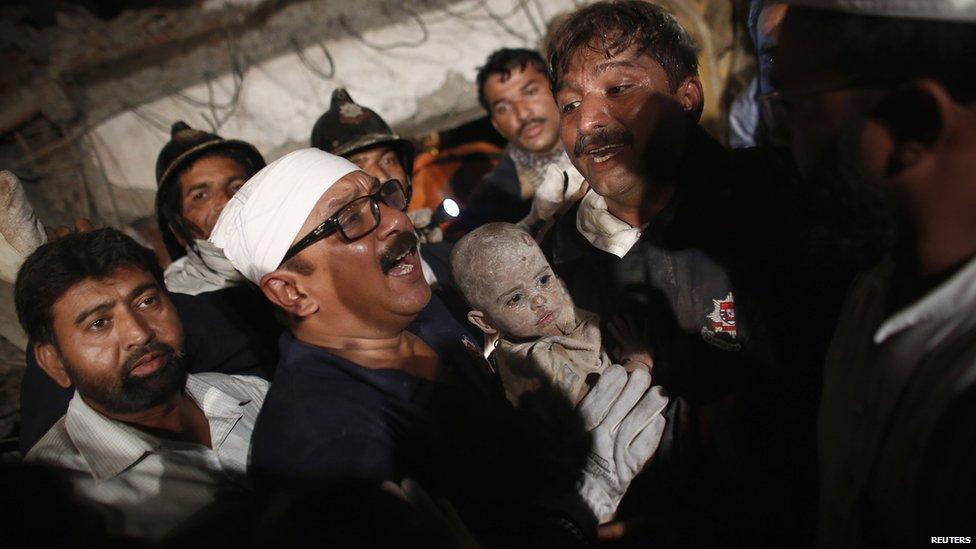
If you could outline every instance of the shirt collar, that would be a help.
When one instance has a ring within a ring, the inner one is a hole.
[[[91,408],[76,391],[69,405],[65,420],[65,425],[68,435],[87,463],[97,482],[112,478],[130,467],[158,447],[158,440],[125,423],[110,419]]]
[[[122,422],[108,418],[90,407],[76,391],[69,405],[65,420],[65,426],[69,436],[87,463],[97,481],[107,480],[118,475],[139,461],[147,454],[158,450],[162,443],[160,439]],[[210,424],[212,445],[215,450],[221,445],[235,424],[244,415],[240,408],[251,401],[240,401],[191,374],[187,376],[186,391],[202,409]]]
[[[896,334],[916,325],[931,322],[944,321],[953,317],[962,311],[972,309],[976,303],[976,257],[974,257],[955,274],[942,284],[911,305],[900,311],[883,323],[875,333],[874,340],[876,344],[880,344]]]
[[[243,416],[242,407],[250,403],[251,399],[241,400],[235,398],[197,376],[190,374],[187,379],[186,388],[187,394],[194,400],[204,413],[210,425],[212,449],[216,450],[222,445],[234,426]]]

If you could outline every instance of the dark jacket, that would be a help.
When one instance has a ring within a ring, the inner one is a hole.
[[[276,323],[273,308],[260,293],[248,286],[238,286],[194,295],[168,293],[179,314],[184,329],[184,349],[190,373],[211,372],[245,375],[256,375],[271,381],[277,361],[277,339],[283,328]],[[41,370],[34,357],[32,341],[28,344],[27,363],[21,389],[21,425],[19,437],[19,449],[23,455],[65,414],[75,388],[61,388]]]
[[[676,190],[669,204],[643,231],[639,240],[622,259],[593,247],[576,229],[578,204],[559,219],[541,244],[557,275],[563,279],[578,306],[598,312],[605,321],[618,314],[631,314],[648,322],[656,379],[674,395],[690,401],[694,426],[683,435],[702,437],[719,466],[732,473],[716,475],[725,486],[713,486],[716,495],[702,498],[729,504],[715,516],[725,515],[731,529],[760,544],[760,530],[794,531],[809,537],[815,498],[815,421],[822,360],[853,270],[839,265],[813,271],[804,255],[807,230],[802,196],[789,159],[777,151],[753,149],[728,151],[698,127],[691,135],[677,173]],[[745,512],[740,525],[729,517]],[[741,498],[727,498],[741,489]]]

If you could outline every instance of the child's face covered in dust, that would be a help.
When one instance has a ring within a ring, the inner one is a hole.
[[[527,234],[523,237],[498,248],[483,278],[488,290],[481,295],[487,297],[482,304],[487,321],[504,337],[511,339],[529,339],[547,336],[565,335],[571,331],[574,320],[573,303],[562,282],[555,276],[540,249]]]

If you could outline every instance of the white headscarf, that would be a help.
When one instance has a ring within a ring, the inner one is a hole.
[[[210,237],[210,242],[219,247],[237,270],[257,285],[263,276],[277,269],[288,249],[319,199],[328,189],[344,176],[360,168],[346,159],[312,148],[308,148],[292,152],[271,163],[251,178],[231,199],[224,208]]]

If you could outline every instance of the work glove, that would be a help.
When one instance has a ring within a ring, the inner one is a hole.
[[[36,217],[17,176],[8,171],[0,171],[0,279],[11,283],[15,281],[18,270],[25,259],[35,250],[47,241],[44,227]]]
[[[581,192],[584,186],[583,176],[574,168],[564,171],[555,164],[548,164],[543,181],[535,191],[529,214],[519,224],[522,228],[527,230],[538,222],[550,220],[558,213],[581,197]]]
[[[651,381],[649,372],[644,369],[634,370],[629,376],[622,366],[612,365],[602,374],[600,379],[583,400],[578,408],[586,430],[592,434],[592,445],[579,487],[579,493],[601,524],[612,520],[619,504],[634,477],[655,453],[664,430],[665,420],[662,413],[669,400],[658,385],[649,389]]]
[[[439,226],[431,223],[433,212],[429,207],[406,212],[413,225],[421,243],[435,243],[443,240],[443,234]]]

